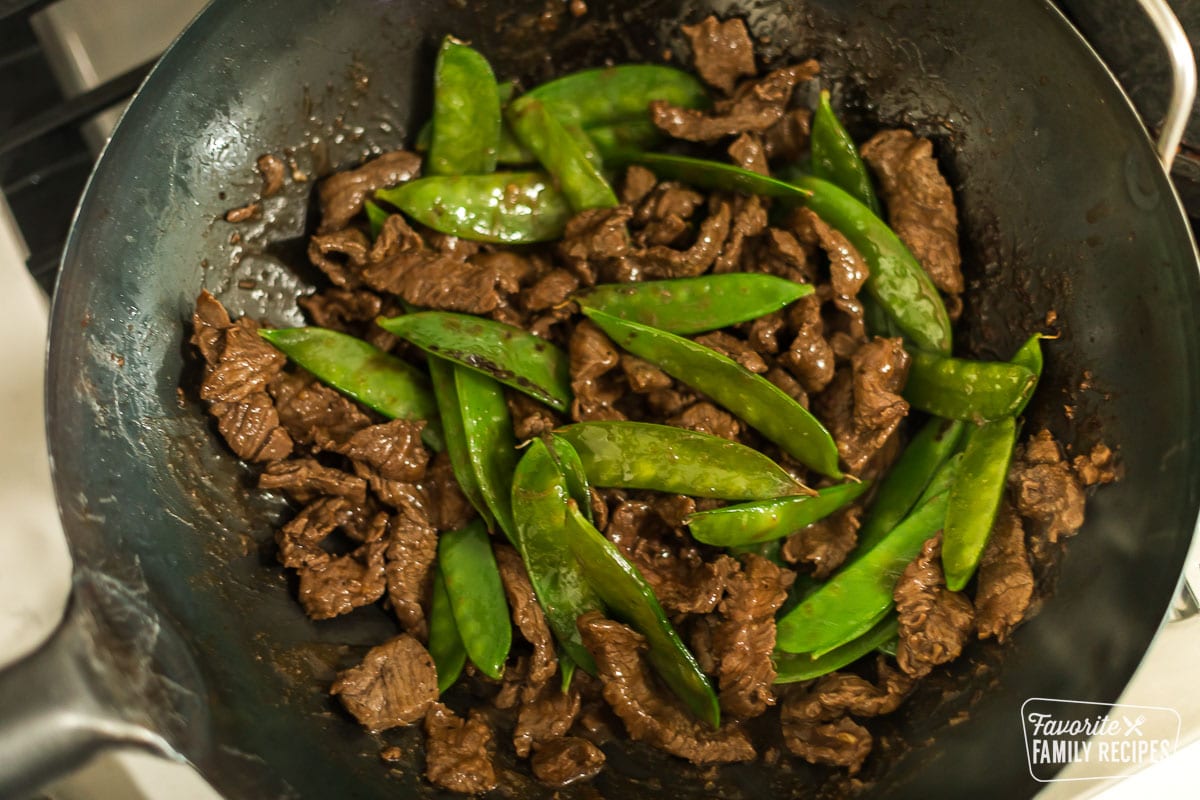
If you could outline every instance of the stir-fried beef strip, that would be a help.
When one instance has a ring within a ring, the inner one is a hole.
[[[436,671],[432,658],[416,638],[403,634],[369,650],[360,665],[340,673],[331,688],[331,694],[339,697],[346,708],[364,727],[374,731],[410,724],[423,718],[436,702],[438,697]]]
[[[558,738],[537,746],[531,758],[531,767],[538,780],[550,786],[562,787],[594,777],[602,770],[606,760],[604,753],[601,749],[587,740],[579,737],[570,736]]]
[[[519,757],[527,757],[535,747],[549,742],[566,734],[579,716],[581,705],[581,695],[574,686],[565,692],[552,682],[543,684],[536,694],[520,706],[513,736],[514,749]]]
[[[394,186],[418,176],[421,166],[420,157],[408,151],[399,150],[383,154],[355,169],[335,173],[320,183],[318,194],[321,208],[321,222],[320,233],[344,229],[363,209],[363,201],[376,190]]]
[[[899,623],[899,641],[897,649],[897,660],[902,670],[909,675],[918,678],[925,676],[935,667],[957,658],[972,632],[974,625],[974,610],[970,600],[962,592],[952,592],[946,588],[941,563],[941,534],[926,541],[918,557],[907,567],[897,583],[894,593]]]
[[[311,238],[308,249],[309,260],[315,266],[337,287],[352,290],[361,286],[362,281],[359,273],[367,263],[371,247],[371,242],[364,233],[356,228],[345,228],[322,235],[316,235]]]
[[[593,322],[585,321],[577,325],[571,335],[568,349],[570,364],[572,394],[571,417],[574,421],[605,420],[620,420],[626,417],[614,404],[625,394],[623,382],[615,371],[620,362],[620,354],[616,346]]]
[[[386,586],[384,554],[387,545],[381,528],[375,538],[365,543],[350,554],[334,557],[326,563],[302,567],[299,571],[298,598],[308,616],[317,620],[331,618],[348,613],[356,608],[375,603],[383,596]]]
[[[1033,522],[1036,534],[1053,543],[1064,537],[1072,536],[1083,525],[1085,496],[1074,473],[1063,457],[1060,447],[1048,430],[1043,429],[1015,451],[1007,482],[1015,504],[1021,516]]]
[[[740,78],[756,75],[756,68],[753,46],[743,21],[737,18],[719,22],[715,16],[709,16],[698,24],[681,26],[681,30],[691,44],[695,69],[705,82],[727,94],[731,94]]]
[[[442,703],[433,702],[425,716],[424,727],[426,735],[426,776],[436,787],[466,794],[476,794],[489,791],[497,786],[497,778],[492,753],[494,747],[492,730],[478,709],[472,709],[465,721]]]
[[[512,613],[513,622],[522,635],[533,647],[526,678],[534,694],[556,674],[558,666],[553,639],[542,610],[538,602],[521,556],[515,549],[507,545],[497,544],[493,548],[500,574]]]
[[[328,387],[306,373],[299,371],[281,373],[269,384],[268,389],[275,402],[280,422],[297,444],[309,446],[314,453],[318,448],[313,445],[318,438],[327,441],[346,441],[358,431],[371,424],[371,419],[353,402],[335,390]]]
[[[862,522],[862,506],[852,505],[789,535],[781,547],[781,555],[788,563],[809,566],[813,576],[819,579],[826,578],[842,565],[857,543],[857,532]]]
[[[413,503],[407,503],[391,516],[387,542],[385,571],[387,596],[393,612],[405,630],[423,642],[427,639],[427,607],[433,579],[432,569],[437,555],[437,529],[429,521],[422,508]]]
[[[282,490],[296,502],[306,503],[322,495],[332,495],[346,498],[359,504],[366,500],[367,484],[365,480],[337,469],[324,466],[314,458],[293,458],[269,463],[259,477],[257,487],[267,490]]]
[[[1026,615],[1034,592],[1034,579],[1026,547],[1025,534],[1021,521],[1010,504],[1006,502],[1001,506],[978,569],[978,587],[975,594],[976,625],[979,638],[993,637],[1002,643]]]

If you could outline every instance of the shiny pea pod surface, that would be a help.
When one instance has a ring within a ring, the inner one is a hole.
[[[439,564],[434,570],[430,605],[428,649],[436,668],[439,694],[445,692],[459,677],[465,664],[467,655],[454,617],[450,599],[445,587],[444,578]]]
[[[627,152],[617,154],[622,162],[636,163],[646,167],[660,177],[681,181],[704,189],[738,192],[790,200],[800,203],[807,202],[811,196],[811,190],[727,163],[673,154],[644,152]]]
[[[578,452],[568,441],[555,434],[551,434],[543,439],[553,460],[565,479],[569,497],[575,500],[588,520],[594,523],[591,499],[590,481]]]
[[[869,482],[846,483],[820,489],[815,496],[782,497],[730,506],[691,514],[685,520],[693,537],[703,543],[716,546],[737,547],[759,544],[787,536],[849,505],[868,488]]]
[[[876,216],[882,218],[882,209],[873,187],[869,172],[854,141],[833,110],[830,101],[830,92],[823,89],[811,122],[812,173],[817,177],[839,186],[871,211]]]
[[[659,100],[678,106],[693,108],[706,108],[710,102],[706,89],[694,75],[671,67],[643,64],[629,64],[578,71],[536,86],[523,96],[542,102],[562,123],[587,129],[635,120],[648,120],[650,103]]]
[[[364,200],[364,211],[367,218],[369,231],[372,241],[378,237],[389,215],[387,211],[382,208],[376,203],[369,198]]]
[[[806,466],[835,479],[841,477],[837,447],[828,430],[806,409],[768,380],[751,372],[722,354],[677,335],[616,317],[586,307],[582,310],[619,346],[662,369],[673,377],[705,395],[746,422]]]
[[[696,277],[620,284],[602,284],[575,294],[574,298],[581,306],[672,333],[685,336],[710,331],[753,320],[783,308],[814,291],[814,287],[771,275],[751,273],[724,273]]]
[[[431,175],[485,174],[495,170],[501,127],[501,109],[494,75],[488,61],[477,51],[453,37],[446,36],[436,59],[434,76],[433,125],[426,170]]]
[[[847,666],[894,640],[898,634],[898,619],[895,614],[887,614],[866,633],[818,657],[807,654],[787,653],[777,651],[772,655],[777,674],[775,684],[792,683],[814,679]]]
[[[479,514],[488,529],[495,529],[496,521],[490,507],[486,501],[473,463],[459,399],[454,363],[431,355],[428,360],[430,372],[443,426],[447,448],[455,478],[463,494]]]
[[[730,499],[761,499],[811,492],[769,458],[757,450],[716,436],[661,424],[626,421],[592,421],[573,424],[556,430],[555,434],[570,444],[577,452],[588,480],[599,487],[643,489],[700,497]]]
[[[595,162],[595,158],[589,159],[589,152],[595,151],[584,135],[575,136],[550,112],[542,102],[527,95],[512,102],[506,113],[506,117],[515,135],[538,159],[547,172],[554,177],[557,186],[575,213],[590,208],[606,208],[616,206],[618,202],[615,194]]]
[[[903,396],[915,408],[940,417],[977,423],[1012,416],[1027,403],[1037,382],[1037,376],[1025,367],[1008,362],[980,361],[948,357],[913,349],[911,365]]]
[[[473,664],[486,675],[497,680],[503,678],[504,664],[511,646],[512,630],[508,605],[498,567],[492,550],[491,539],[481,522],[477,521],[458,531],[443,532],[439,537],[438,558],[457,627],[467,654]]]
[[[511,541],[515,541],[515,530],[511,506],[511,482],[518,458],[511,417],[501,384],[488,376],[456,364],[452,365],[469,459],[485,503],[499,527]]]
[[[376,320],[380,327],[414,344],[429,353],[477,371],[526,394],[560,411],[567,411],[571,398],[568,355],[555,345],[520,328],[471,315],[432,311]]]
[[[1041,340],[1047,337],[1042,334],[1034,334],[1022,345],[1010,360],[1011,363],[1029,370],[1035,375],[1035,385],[1034,390],[1036,390],[1036,382],[1040,380],[1044,367],[1044,357],[1041,345]],[[1031,390],[1027,395],[1025,399],[1017,408],[1014,415],[1018,417],[1024,412],[1035,391]]]

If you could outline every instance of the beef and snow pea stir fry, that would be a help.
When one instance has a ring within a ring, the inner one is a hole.
[[[1034,331],[1008,362],[978,361],[954,350],[952,334],[964,291],[954,198],[925,140],[905,130],[882,130],[860,144],[842,127],[827,91],[809,108],[820,74],[816,61],[760,69],[742,21],[709,19],[685,28],[699,77],[670,65],[632,64],[581,71],[523,90],[468,44],[447,37],[436,58],[432,117],[407,149],[386,153],[320,184],[321,218],[308,253],[328,281],[297,301],[312,324],[285,330],[231,317],[207,291],[197,301],[192,340],[206,364],[200,391],[230,449],[260,466],[259,487],[289,496],[298,511],[276,534],[280,563],[297,573],[300,604],[317,621],[380,603],[396,617],[397,635],[360,655],[330,687],[349,713],[372,732],[422,724],[429,782],[469,794],[497,787],[496,749],[509,747],[552,787],[592,778],[604,767],[607,731],[703,765],[755,760],[768,751],[857,773],[873,748],[867,719],[896,711],[923,676],[958,657],[973,638],[1007,639],[1028,613],[1055,544],[1082,526],[1085,486],[1114,479],[1113,454],[1102,446],[1069,462],[1048,431],[1022,431],[1023,413],[1042,374],[1042,332]]]

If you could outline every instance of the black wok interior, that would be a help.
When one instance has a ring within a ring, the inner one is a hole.
[[[1132,111],[1103,68],[1051,6],[1040,0],[794,0],[790,2],[593,2],[582,19],[563,13],[553,34],[538,28],[544,2],[440,0],[216,0],[164,59],[125,116],[88,189],[70,241],[54,307],[48,409],[58,496],[79,569],[139,596],[180,636],[203,679],[209,718],[182,721],[174,743],[229,798],[274,796],[396,798],[436,795],[421,779],[416,730],[366,735],[324,692],[333,675],[395,629],[381,611],[316,624],[304,616],[272,552],[272,533],[284,505],[251,489],[254,475],[222,447],[193,392],[176,392],[194,374],[186,324],[198,290],[207,286],[236,313],[298,323],[293,300],[309,279],[301,243],[315,177],[402,143],[428,113],[433,47],[447,32],[472,41],[502,74],[532,84],[555,74],[600,63],[687,58],[676,28],[710,13],[742,15],[772,60],[817,56],[855,132],[902,124],[932,137],[959,200],[972,318],[958,346],[981,356],[1006,357],[1054,309],[1062,337],[1047,344],[1047,372],[1028,425],[1046,425],[1079,448],[1101,439],[1119,450],[1125,478],[1091,498],[1087,525],[1069,547],[1053,597],[1005,650],[977,646],[947,676],[927,686],[883,731],[887,741],[865,770],[874,797],[959,795],[1009,798],[1033,794],[1018,711],[1033,696],[1111,702],[1118,696],[1164,617],[1195,525],[1200,471],[1200,335],[1196,255],[1178,203]],[[634,747],[614,745],[603,777],[559,796],[654,797],[789,797],[841,791],[807,766],[739,766],[720,772],[713,790],[690,765]],[[266,202],[264,221],[235,229],[220,216],[257,196],[256,157],[290,148],[309,180]],[[378,760],[381,742],[400,744],[413,756],[391,767]],[[517,783],[516,797],[549,796],[549,789]]]

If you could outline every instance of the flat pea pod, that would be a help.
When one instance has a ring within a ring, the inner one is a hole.
[[[578,666],[573,659],[563,651],[558,654],[561,682],[561,692],[566,695],[569,691],[573,677]]]
[[[1008,417],[971,427],[967,432],[957,478],[950,489],[943,533],[942,560],[947,589],[959,592],[974,574],[989,538],[1002,497],[1016,436],[1016,418]]]
[[[703,543],[716,546],[735,547],[759,544],[787,536],[831,514],[852,502],[868,488],[869,482],[839,484],[819,490],[815,496],[782,497],[730,506],[691,514],[685,520],[693,537]]]
[[[978,423],[1014,415],[1027,401],[1037,383],[1037,376],[1027,368],[1009,362],[979,361],[947,357],[911,348],[912,361],[903,396],[915,408],[940,417]]]
[[[396,357],[382,351],[367,342],[340,332],[317,327],[300,327],[287,329],[259,329],[260,336],[287,355],[291,360],[331,387],[387,417],[395,419],[424,419],[427,424],[422,433],[423,441],[437,451],[445,448],[437,407],[428,379],[419,369]]]
[[[429,644],[428,649],[436,668],[439,694],[444,692],[456,682],[465,664],[467,655],[455,621],[450,599],[445,587],[445,581],[439,564],[434,570],[429,619]]]
[[[501,127],[500,101],[496,91],[488,89],[497,85],[488,61],[478,51],[448,35],[443,41],[435,63],[433,111],[433,126],[426,166],[427,173],[436,175],[486,174],[495,170]]]
[[[548,241],[560,238],[572,211],[568,203],[547,173],[526,171],[454,176],[431,176],[409,181],[396,187],[377,191],[374,197],[391,204],[422,224],[440,232],[470,240],[496,243],[517,244]]]
[[[459,530],[440,533],[438,545],[438,558],[457,627],[467,654],[473,664],[486,675],[498,680],[503,676],[504,664],[511,646],[512,630],[507,601],[489,535],[479,520]]]
[[[463,494],[479,514],[488,529],[496,528],[496,521],[484,496],[472,461],[459,398],[454,364],[435,356],[429,356],[428,364],[443,426],[448,453],[456,480]]]
[[[536,162],[535,157],[517,141],[510,128],[502,119],[499,139],[496,150],[496,164],[515,166],[524,166]],[[413,145],[418,152],[428,152],[432,141],[433,121],[429,120],[419,130]],[[499,81],[496,85],[499,104],[502,109],[511,99],[517,88],[512,81]]]
[[[893,592],[898,578],[927,540],[943,527],[950,486],[957,471],[957,456],[944,464],[915,510],[870,550],[843,567],[828,580],[777,621],[777,649],[791,653],[808,653],[818,657],[866,633],[893,607]]]
[[[614,342],[635,355],[659,367],[676,379],[701,392],[749,424],[800,462],[823,474],[836,479],[841,477],[836,444],[827,429],[806,409],[776,386],[716,351],[676,335],[583,307],[583,313],[593,320]]]
[[[603,610],[604,606],[595,590],[588,583],[564,537],[568,502],[571,498],[566,480],[543,439],[534,439],[517,464],[513,477],[512,504],[517,543],[532,584],[549,626],[560,646],[575,664],[592,674],[596,672],[594,660],[584,645],[576,624],[578,617],[590,610]]]
[[[780,567],[789,569],[792,567],[782,558],[782,539],[774,539],[758,544],[728,547],[728,551],[731,555],[738,556],[749,554],[754,554],[766,559]]]
[[[464,314],[449,312],[429,311],[376,320],[381,327],[432,354],[485,374],[560,411],[566,411],[571,401],[568,355],[552,343],[514,326]]]
[[[569,496],[579,504],[589,522],[594,522],[591,501],[590,482],[578,452],[568,441],[557,435],[551,433],[544,441],[556,465],[565,478]]]
[[[1045,336],[1041,334],[1034,334],[1022,345],[1009,361],[1012,363],[1030,370],[1035,375],[1035,380],[1040,381],[1044,366],[1044,359],[1040,342]],[[1024,411],[1033,395],[1033,391],[1030,391],[1023,402],[1017,408],[1013,416],[1019,417]]]
[[[752,320],[781,309],[814,291],[814,287],[772,275],[751,273],[725,273],[686,278],[618,284],[602,284],[576,293],[573,298],[581,305],[616,317],[680,335],[692,335]]]
[[[811,680],[849,665],[885,645],[896,638],[898,631],[898,618],[893,614],[887,614],[866,633],[818,657],[802,653],[798,654],[775,651],[773,658],[777,674],[775,684],[783,684]]]
[[[633,119],[648,119],[650,102],[661,100],[677,106],[702,109],[710,103],[707,91],[697,78],[687,72],[659,65],[632,64],[581,70],[536,86],[523,96],[541,101],[564,124],[587,128],[610,125]]]
[[[618,202],[615,194],[595,163],[586,156],[591,143],[581,144],[578,137],[569,132],[563,124],[553,116],[541,101],[527,95],[513,101],[507,109],[506,118],[518,139],[533,153],[551,176],[573,210],[577,212],[591,208],[607,208],[616,206]]]
[[[469,459],[485,503],[499,527],[511,541],[515,541],[515,530],[511,506],[511,481],[518,459],[512,423],[502,385],[488,376],[455,364],[452,365]]]
[[[869,294],[863,294],[859,299],[863,309],[865,324],[869,335],[890,338],[902,336],[903,334],[889,315]]]
[[[740,192],[747,194],[774,197],[802,203],[811,199],[811,190],[726,163],[673,154],[641,152],[626,152],[615,154],[621,162],[636,163],[648,168],[660,177],[678,180],[700,188]]]
[[[794,185],[809,192],[805,205],[841,233],[868,263],[869,275],[865,284],[870,296],[876,300],[907,338],[919,348],[933,352],[947,354],[951,352],[952,338],[949,316],[937,290],[923,268],[895,233],[865,205],[834,184],[813,176],[803,176],[795,178]]]
[[[667,684],[697,717],[710,723],[714,729],[720,725],[720,711],[716,693],[695,658],[674,629],[648,583],[635,566],[625,559],[620,550],[583,517],[573,500],[568,505],[564,535],[587,580],[613,614],[645,636],[649,646],[648,657],[652,665]]]
[[[882,218],[882,210],[872,184],[870,175],[853,140],[834,112],[830,104],[830,91],[823,90],[812,118],[811,129],[812,174],[840,187],[869,209],[876,216]]]
[[[712,435],[661,424],[626,421],[593,421],[573,424],[556,430],[555,434],[570,444],[577,452],[589,481],[598,486],[610,488],[644,489],[692,496],[738,500],[771,498],[808,491],[795,479],[765,455],[752,448]]]
[[[642,151],[657,145],[663,137],[661,132],[648,117],[643,118],[634,118],[621,122],[584,129],[593,145],[602,159],[619,161],[622,153],[630,151]]]
[[[866,552],[898,524],[916,504],[941,465],[958,449],[965,427],[961,421],[935,418],[930,419],[905,447],[904,451],[882,481],[858,535],[857,551]]]
[[[389,215],[390,214],[369,198],[364,200],[364,209],[368,222],[368,226],[370,234],[372,240],[376,239],[381,231]]]

